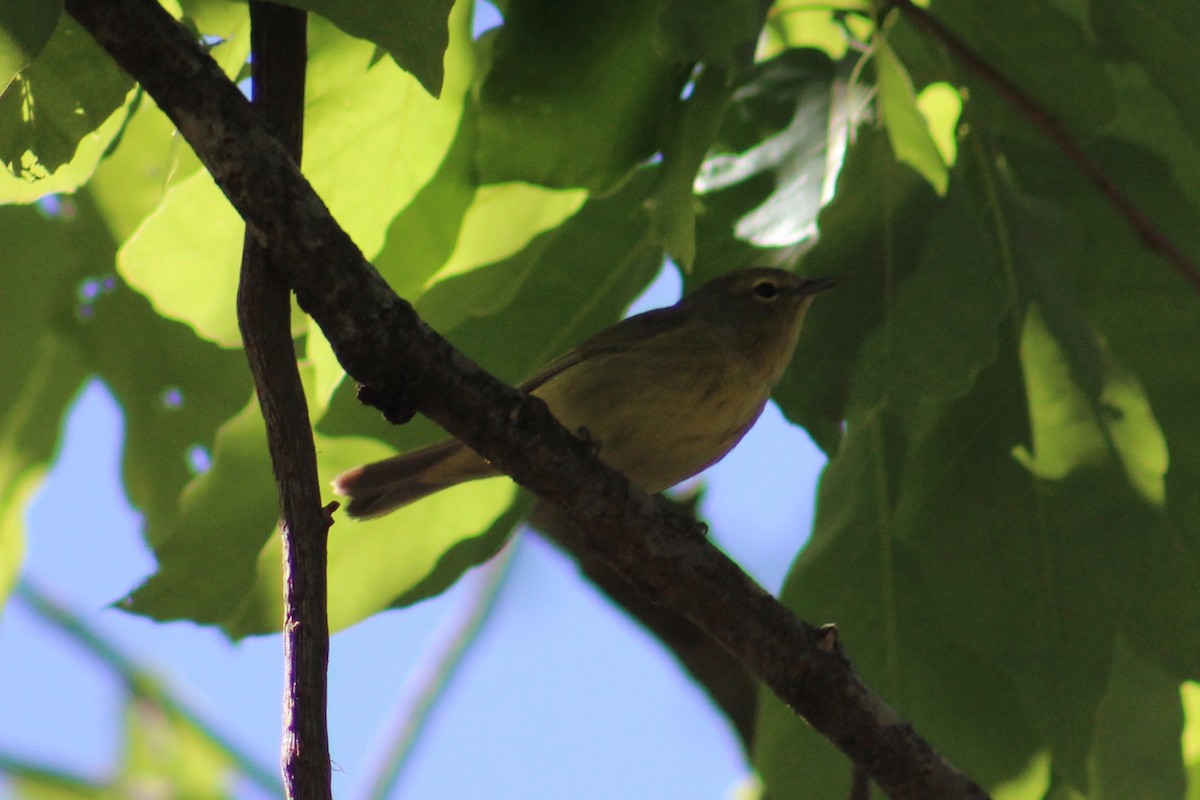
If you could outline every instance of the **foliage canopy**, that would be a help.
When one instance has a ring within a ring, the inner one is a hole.
[[[618,317],[671,255],[692,284],[731,269],[767,262],[849,279],[811,311],[799,352],[775,400],[829,454],[813,535],[797,556],[782,596],[806,621],[836,622],[858,672],[954,762],[1000,798],[1200,797],[1195,739],[1200,667],[1200,381],[1196,277],[1146,243],[1152,226],[1191,260],[1200,257],[1200,106],[1188,77],[1200,71],[1196,14],[1185,0],[979,3],[933,0],[928,12],[1021,91],[1014,97],[904,8],[778,0],[763,22],[750,1],[565,3],[509,0],[502,26],[473,38],[469,1],[392,4],[296,0],[311,11],[304,171],[337,218],[394,288],[436,329],[495,374],[511,382]],[[123,478],[160,566],[126,601],[132,613],[218,625],[235,637],[273,630],[281,614],[275,487],[233,311],[242,224],[164,116],[56,4],[25,0],[0,11],[0,239],[5,275],[0,322],[0,586],[10,589],[20,571],[24,508],[53,459],[62,415],[84,380],[98,375],[121,401],[128,422]],[[524,517],[528,501],[504,478],[458,487],[379,521],[334,525],[330,542],[330,616],[335,628],[431,595],[495,552]],[[438,438],[427,421],[394,429],[358,403],[320,330],[297,311],[293,325],[324,475]],[[850,767],[780,703],[764,696],[754,761],[773,797],[847,797]],[[173,10],[206,43],[232,80],[244,77],[248,45],[246,6],[221,0],[181,0]],[[1119,196],[1106,195],[1066,152],[1050,118]],[[194,469],[196,448],[211,455],[211,468]]]

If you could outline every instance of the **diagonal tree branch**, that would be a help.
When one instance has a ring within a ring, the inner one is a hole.
[[[523,484],[571,514],[590,548],[653,601],[671,605],[699,625],[856,763],[891,797],[930,800],[986,797],[980,788],[954,768],[855,676],[832,635],[803,623],[706,541],[697,523],[632,487],[622,476],[599,461],[592,449],[557,423],[542,404],[493,379],[424,324],[409,305],[395,295],[336,223],[278,142],[263,129],[240,94],[175,21],[152,0],[66,0],[67,10],[151,95],[176,124],[288,282],[304,310],[319,323],[349,375],[364,385],[390,418],[403,418],[412,408],[423,412]]]
[[[326,577],[328,514],[322,510],[314,442],[290,329],[291,302],[288,284],[272,260],[272,254],[247,229],[237,300],[238,320],[264,420],[281,509],[284,589],[283,651],[284,661],[283,739],[281,764],[286,797],[326,800],[332,797],[327,718],[327,670],[329,650]],[[305,12],[254,0],[250,4],[254,105],[269,130],[297,163],[301,156],[305,78],[307,61]]]

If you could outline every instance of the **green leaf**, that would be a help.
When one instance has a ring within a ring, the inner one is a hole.
[[[1062,482],[1040,482],[1010,459],[1011,449],[1027,437],[1024,398],[1011,387],[1015,365],[1005,364],[916,441],[902,468],[897,470],[896,535],[918,559],[937,615],[954,640],[971,649],[1013,680],[1022,714],[1035,725],[1043,742],[1053,751],[1055,771],[1081,791],[1087,787],[1085,762],[1095,713],[1106,680],[1124,592],[1115,581],[1126,565],[1139,572],[1153,559],[1154,546],[1143,550],[1133,530],[1157,539],[1155,514],[1139,504],[1119,471],[1078,470]],[[977,769],[968,762],[963,765],[970,773]]]
[[[821,478],[813,534],[787,578],[781,599],[804,619],[814,623],[836,623],[842,643],[859,674],[957,766],[988,787],[1021,775],[1036,756],[1039,742],[1027,711],[1019,701],[1015,682],[986,659],[952,638],[942,626],[939,599],[929,593],[930,575],[921,568],[903,537],[905,526],[896,509],[897,477],[906,447],[898,420],[884,412],[853,419],[845,441]],[[839,797],[849,795],[851,764],[779,701],[765,696],[756,739],[755,763],[771,796]],[[987,726],[974,726],[970,720],[988,719]],[[987,573],[970,572],[977,579],[987,579]]]
[[[446,590],[464,571],[494,555],[511,535],[527,503],[516,503],[516,486],[505,477],[467,483],[439,493],[376,520],[356,521],[340,518],[330,531],[328,557],[329,624],[332,630],[341,630],[393,605],[407,605]],[[276,532],[257,556],[255,584],[236,615],[222,624],[234,638],[278,630],[283,616],[282,558],[280,538]],[[359,464],[394,455],[392,450],[366,438],[318,438],[322,487],[327,487],[334,476]]]
[[[989,64],[1038,103],[1079,139],[1106,129],[1117,113],[1111,87],[1105,79],[1105,62],[1091,42],[1082,20],[1053,4],[1034,0],[1013,0],[1002,4],[973,2],[969,0],[938,0],[933,9],[938,19],[982,56]],[[960,69],[954,83],[966,86],[978,119],[985,120],[989,128],[1011,130],[1026,136],[1031,134],[1025,115],[1014,112],[1009,101],[996,95],[992,87],[970,70]],[[913,69],[910,50],[896,41],[891,31],[888,38],[905,64]],[[936,69],[945,75],[944,61],[938,59]],[[928,37],[923,34],[912,37],[923,44]],[[1032,132],[1040,140],[1045,133]]]
[[[1169,99],[1189,130],[1194,132],[1200,128],[1200,93],[1192,81],[1179,80],[1179,76],[1195,74],[1200,67],[1200,57],[1194,44],[1200,33],[1200,26],[1191,4],[1185,0],[1145,0],[1135,3],[1096,0],[1090,7],[1089,20],[1103,53],[1117,61],[1134,61],[1143,67],[1155,85]]]
[[[1101,398],[1098,416],[1108,424],[1122,463],[1130,475],[1153,475],[1161,466],[1160,442],[1165,441],[1168,463],[1164,480],[1166,524],[1160,523],[1146,540],[1135,591],[1127,578],[1121,580],[1132,606],[1128,636],[1143,656],[1180,677],[1200,676],[1200,643],[1194,633],[1200,621],[1200,499],[1192,489],[1200,479],[1200,425],[1190,399],[1200,393],[1200,376],[1196,372],[1191,344],[1200,334],[1193,288],[1166,263],[1143,246],[1136,232],[1075,172],[1063,169],[1061,157],[1050,151],[1013,147],[1009,161],[1020,166],[1023,185],[1069,210],[1081,229],[1079,304],[1102,336],[1107,351],[1119,368],[1113,379],[1123,385],[1134,379],[1137,392],[1115,409],[1107,408],[1111,395]],[[1093,144],[1092,153],[1101,167],[1185,252],[1200,253],[1200,209],[1179,191],[1163,161],[1135,146],[1109,141]],[[1159,440],[1146,422],[1147,412],[1161,432]],[[1142,392],[1149,409],[1140,411]],[[1139,432],[1133,439],[1124,439],[1132,430]],[[1129,424],[1129,432],[1112,427]]]
[[[687,272],[691,269],[696,253],[695,228],[696,205],[693,186],[697,179],[697,173],[712,143],[727,108],[731,92],[728,69],[707,64],[693,82],[694,89],[674,119],[664,145],[660,184],[655,194],[647,203],[654,220],[655,234],[671,258]]]
[[[56,451],[61,420],[91,368],[74,345],[74,335],[87,325],[86,316],[80,316],[80,282],[104,269],[105,244],[89,236],[91,229],[76,217],[49,218],[30,207],[0,207],[0,240],[4,240],[4,324],[0,326],[0,349],[4,354],[4,380],[0,386],[0,598],[7,597],[22,564],[26,505],[41,484]],[[56,242],[52,251],[45,248],[48,241]]]
[[[926,121],[931,136],[944,164],[952,167],[957,158],[957,129],[962,108],[963,100],[960,92],[947,83],[941,82],[928,85],[922,89],[916,99],[917,107]]]
[[[393,602],[393,607],[404,607],[441,593],[447,589],[470,568],[483,563],[497,554],[511,538],[532,507],[532,494],[522,492],[517,495],[509,509],[477,536],[462,538],[440,555],[437,564],[422,581],[414,585]]]
[[[308,392],[309,414],[313,421],[319,420],[327,408],[334,392],[346,376],[328,340],[314,320],[307,318],[305,341],[305,363],[312,368],[313,380]]]
[[[63,189],[65,180],[73,189],[90,175],[101,155],[120,128],[105,122],[125,105],[133,81],[112,62],[91,36],[66,15],[59,15],[55,31],[36,60],[20,73],[0,95],[0,159],[12,174],[5,182],[11,184],[13,175],[30,184],[56,176],[60,185],[39,187],[42,194]],[[3,195],[7,199],[18,199],[15,186]],[[68,175],[57,175],[65,165]]]
[[[1105,349],[1102,337],[1085,315],[1076,292],[1077,277],[1083,270],[1083,245],[1075,222],[1061,209],[1024,193],[1000,172],[996,187],[1004,248],[1011,252],[1014,276],[1032,299],[1022,334],[1022,357],[1030,401],[1034,440],[1040,464],[1031,459],[1024,462],[1040,476],[1058,479],[1080,464],[1104,462],[1111,451],[1120,458],[1132,482],[1149,502],[1162,505],[1168,457],[1165,441],[1137,377],[1114,362]],[[1047,435],[1063,436],[1052,444],[1045,442]]]
[[[652,243],[644,201],[656,183],[652,170],[631,182],[616,196],[587,202],[580,211],[559,227],[539,235],[518,253],[495,264],[443,280],[431,286],[418,303],[419,314],[464,352],[505,381],[517,383],[583,339],[615,321],[661,267],[661,253]],[[329,410],[318,426],[322,433],[335,436],[372,435],[405,452],[439,439],[438,427],[421,418],[401,428],[387,424],[376,410],[363,408],[353,396],[353,388],[345,383],[336,391]]]
[[[1044,751],[1031,758],[1023,771],[994,785],[991,791],[992,800],[1042,800],[1051,796],[1049,792],[1051,784],[1051,760],[1048,753]]]
[[[187,449],[208,444],[217,425],[243,404],[249,383],[241,354],[223,352],[194,338],[188,329],[163,319],[111,272],[114,246],[88,194],[61,200],[59,217],[46,217],[32,208],[0,208],[0,230],[8,230],[5,264],[13,283],[6,291],[6,325],[0,328],[1,344],[6,353],[7,399],[0,399],[5,498],[0,517],[6,521],[3,531],[3,571],[8,577],[17,566],[24,505],[55,449],[62,414],[87,374],[97,374],[119,398],[125,415],[124,480],[132,502],[145,513],[151,540],[158,536],[165,519],[173,515],[182,486],[190,479]],[[52,251],[45,250],[47,240],[56,243]]]
[[[838,181],[837,195],[819,216],[820,239],[800,264],[806,275],[845,275],[846,282],[815,302],[806,316],[804,331],[789,369],[773,395],[788,418],[804,427],[827,454],[836,451],[851,387],[855,379],[854,363],[867,335],[879,326],[888,302],[888,287],[898,284],[912,269],[918,252],[926,245],[923,236],[938,204],[930,186],[911,170],[897,165],[883,133],[863,129],[848,153]]]
[[[148,96],[144,96],[122,131],[119,143],[104,156],[87,185],[87,190],[106,222],[112,239],[121,245],[134,233],[145,218],[162,202],[164,194],[171,186],[197,173],[202,168],[192,152],[176,135],[173,123],[160,112]]]
[[[436,98],[443,92],[443,58],[451,37],[448,21],[452,15],[453,0],[407,0],[398,3],[360,2],[353,0],[283,0],[283,4],[322,15],[348,34],[378,45],[388,52],[399,66],[417,79],[427,92]],[[459,17],[467,15],[470,3],[458,3]]]
[[[502,311],[511,303],[525,276],[532,267],[544,243],[558,235],[558,225],[577,212],[586,197],[578,190],[549,190],[525,184],[506,184],[481,187],[474,192],[470,202],[463,210],[456,244],[438,270],[427,278],[419,288],[413,287],[406,294],[417,301],[418,312],[437,330],[449,330],[470,319]],[[409,262],[409,278],[421,265]],[[406,265],[394,260],[387,265],[403,270]],[[520,222],[514,225],[513,214]]]
[[[116,242],[123,245],[143,221],[162,201],[166,190],[203,169],[194,153],[178,134],[173,123],[158,108],[149,95],[139,95],[129,118],[111,149],[105,153],[88,185],[89,193],[97,204]],[[220,0],[187,0],[183,3],[187,22],[215,43],[206,50],[228,75],[235,76],[241,71],[249,55],[249,17],[245,6]]]
[[[522,183],[482,185],[475,192],[471,203],[464,212],[456,246],[440,269],[427,281],[429,286],[505,260],[520,252],[531,240],[545,232],[553,230],[577,212],[586,200],[586,193],[579,190],[550,190]],[[479,302],[458,318],[448,309],[437,317],[438,327],[453,327],[467,317],[488,313],[489,307]],[[491,296],[495,309],[507,305],[507,293],[501,290]],[[522,223],[514,225],[514,217]]]
[[[1182,686],[1180,691],[1185,718],[1185,726],[1182,739],[1184,761],[1187,772],[1187,800],[1194,800],[1200,796],[1200,748],[1200,684],[1188,682]]]
[[[875,43],[875,54],[881,115],[897,160],[910,166],[926,179],[941,196],[946,193],[949,177],[941,152],[935,143],[926,119],[918,107],[916,94],[905,67],[885,40],[878,38]]]
[[[470,32],[470,3],[464,3],[440,23],[450,36],[445,54],[445,82],[441,100],[430,97],[414,78],[386,59],[379,60],[371,43],[351,38],[315,18],[310,26],[310,61],[307,84],[304,171],[336,218],[370,259],[381,249],[389,225],[400,210],[411,204],[437,172],[458,134],[475,69]],[[391,17],[403,17],[385,4],[353,4],[380,10],[388,7]]]
[[[0,340],[9,356],[6,360],[6,387],[0,394],[0,600],[6,598],[16,583],[23,561],[27,505],[41,486],[57,443],[59,424],[86,373],[77,353],[39,315],[47,310],[44,302],[31,302],[28,307],[33,313],[19,315],[33,323],[25,336],[14,337],[8,329]],[[49,293],[39,287],[35,297],[25,296],[24,300],[46,300]],[[13,348],[15,338],[23,339],[24,348]]]
[[[1125,678],[1120,647],[1127,641],[1146,669],[1167,676],[1197,674],[1198,565],[1190,513],[1194,492],[1171,490],[1183,452],[1186,475],[1197,439],[1195,415],[1156,399],[1156,374],[1176,388],[1195,372],[1183,366],[1196,317],[1176,275],[1130,265],[1147,258],[1101,198],[1059,162],[1059,155],[982,136],[943,200],[931,203],[928,192],[898,192],[884,183],[888,203],[868,196],[867,177],[875,183],[890,174],[879,164],[870,173],[859,171],[878,142],[861,141],[851,153],[841,179],[843,193],[823,214],[823,237],[808,258],[855,265],[848,284],[813,306],[793,369],[801,398],[829,392],[841,404],[848,430],[823,479],[814,536],[790,574],[784,598],[810,622],[837,622],[843,641],[863,676],[959,766],[988,786],[1046,785],[1046,753],[1056,796],[1083,795],[1106,780],[1114,786],[1137,780],[1111,756],[1116,719],[1131,719],[1114,687]],[[825,797],[846,791],[847,770],[814,763],[829,756],[808,743],[779,706],[766,708],[760,732],[760,765],[771,793],[786,796],[799,793],[809,774]],[[1147,186],[1146,205],[1190,246],[1196,241],[1196,210],[1171,190],[1160,164],[1156,168],[1125,145],[1101,157],[1123,186]],[[853,383],[820,381],[822,363],[804,357],[851,342]],[[979,730],[959,729],[965,718],[985,719],[1020,743],[997,748]],[[882,219],[876,228],[850,239],[840,217],[854,202],[856,221]],[[1169,732],[1160,725],[1147,763],[1170,764]],[[927,691],[920,680],[963,659]],[[996,165],[1021,164],[1016,178]],[[1002,710],[983,706],[1002,696]]]
[[[245,77],[251,49],[249,12],[246,4],[230,2],[226,0],[178,0],[184,23],[197,37],[199,43],[231,80],[238,81]]]
[[[885,322],[869,333],[860,350],[849,413],[885,405],[908,418],[919,418],[931,405],[935,407],[969,393],[980,370],[993,362],[999,349],[1000,323],[1012,311],[995,253],[979,244],[988,238],[986,213],[977,203],[968,186],[955,186],[945,201],[935,207],[913,275],[895,279]]]
[[[652,170],[636,176],[618,195],[590,201],[564,224],[537,237],[523,251],[495,265],[436,284],[418,303],[418,311],[436,327],[451,314],[455,324],[446,333],[452,342],[501,377],[514,382],[523,379],[588,336],[618,321],[625,309],[658,272],[662,263],[662,251],[654,245],[643,203],[657,180]],[[492,303],[491,296],[503,291],[510,300],[502,305]],[[464,304],[483,313],[463,315],[457,310]],[[505,283],[516,287],[514,291],[503,288]]]
[[[1154,84],[1144,68],[1135,62],[1109,66],[1108,74],[1116,94],[1119,115],[1109,130],[1110,135],[1124,139],[1151,150],[1168,162],[1178,186],[1187,193],[1194,204],[1200,202],[1200,148],[1196,130],[1185,126],[1181,112],[1170,103],[1161,89]]]
[[[31,298],[15,307],[47,314],[41,330],[61,336],[88,372],[98,375],[116,396],[124,413],[123,479],[131,501],[145,516],[148,538],[155,543],[176,512],[181,489],[194,476],[188,462],[189,449],[210,447],[217,427],[243,406],[251,385],[243,354],[221,349],[194,336],[191,329],[155,314],[147,302],[112,273],[115,247],[106,224],[88,191],[61,201],[62,215],[48,220],[31,209],[15,216],[22,235],[11,240],[27,242],[30,249],[11,247],[12,269],[33,269],[37,277],[28,284],[59,293],[52,304]],[[43,414],[54,410],[53,392],[47,391],[39,399]],[[36,244],[50,237],[55,243],[52,259]],[[38,349],[22,344],[10,352],[33,353]],[[57,423],[42,425],[42,434],[54,433]],[[35,323],[24,329],[31,335],[40,328]]]
[[[474,171],[475,117],[473,106],[469,105],[464,109],[458,130],[436,173],[420,189],[409,204],[394,217],[386,232],[384,246],[374,260],[375,267],[401,297],[413,301],[425,290],[427,282],[451,256],[459,239],[464,217],[475,198],[476,178]]]
[[[243,352],[222,349],[195,336],[190,328],[157,315],[143,297],[118,281],[97,302],[80,349],[118,399],[125,415],[125,437],[122,462],[124,485],[131,501],[144,515],[146,537],[152,546],[168,537],[175,524],[183,489],[195,477],[192,456],[211,450],[219,427],[242,408],[252,387]]]
[[[62,3],[39,0],[13,0],[0,8],[0,91],[6,89],[13,78],[39,55],[49,40],[62,13]]]
[[[190,325],[201,338],[228,348],[241,345],[234,302],[245,225],[189,149],[181,145],[173,125],[147,100],[133,117],[113,156],[105,160],[94,181],[97,198],[120,246],[116,268],[129,285],[147,297],[158,314]],[[249,55],[249,18],[246,8],[234,3],[186,2],[187,19],[205,36],[216,43],[209,52],[231,79],[240,74]]]
[[[559,188],[581,187],[600,192],[613,191],[642,162],[661,148],[660,129],[674,109],[691,67],[665,58],[656,43],[657,4],[628,0],[598,4],[565,5],[554,0],[514,0],[508,7],[505,23],[493,37],[483,37],[490,46],[489,59],[478,91],[480,140],[476,158],[481,183],[524,181]]]
[[[768,13],[764,30],[759,42],[758,59],[772,58],[792,48],[813,48],[822,50],[835,59],[842,59],[846,55],[851,43],[843,12],[857,12],[864,15],[870,13],[870,4],[857,0],[838,0],[834,2],[806,2],[799,3],[775,4]]]
[[[181,182],[167,192],[162,202],[119,251],[117,262],[118,270],[125,282],[148,298],[159,315],[189,324],[200,337],[225,347],[239,347],[241,340],[235,305],[240,259],[245,226],[207,172],[202,170]]]
[[[1132,797],[1168,800],[1184,797],[1187,785],[1180,745],[1184,722],[1179,683],[1140,657],[1123,642],[1118,647],[1106,691],[1098,710],[1095,737],[1092,748],[1090,768],[1094,797]]]
[[[218,430],[210,469],[197,477],[184,489],[177,516],[155,545],[158,570],[121,603],[125,609],[160,620],[187,619],[211,625],[236,615],[254,582],[256,557],[277,524],[278,506],[262,416],[256,401],[252,401]]]
[[[752,52],[763,22],[761,3],[751,0],[662,0],[657,21],[660,45],[673,60],[684,62],[704,62],[708,64],[732,64],[742,54],[738,50]]]
[[[1044,479],[1060,479],[1079,467],[1103,464],[1114,454],[1121,458],[1132,484],[1147,501],[1160,506],[1165,498],[1164,478],[1168,463],[1166,443],[1140,384],[1129,373],[1115,373],[1108,378],[1099,401],[1091,398],[1073,382],[1068,360],[1034,306],[1027,317],[1022,342],[1022,358],[1030,402],[1034,452],[1019,448],[1016,455],[1033,472]]]
[[[701,281],[734,267],[786,262],[814,243],[817,232],[817,215],[830,198],[854,124],[850,108],[860,93],[840,88],[854,65],[848,61],[835,63],[817,50],[792,50],[759,65],[735,90],[715,142],[694,183],[701,206],[697,221],[698,255],[694,276]]]
[[[350,38],[328,25],[314,21],[306,112],[305,172],[340,223],[370,257],[381,247],[390,222],[433,176],[455,137],[473,68],[465,10],[452,17],[456,39],[448,57],[447,90],[443,100],[433,100],[389,60],[374,62],[371,44]],[[241,344],[234,304],[245,226],[205,170],[176,183],[123,247],[117,262],[123,278],[149,298],[161,315],[190,324],[202,338],[230,348]],[[411,125],[409,114],[422,118],[424,125]],[[355,140],[355,148],[346,149],[347,138]]]

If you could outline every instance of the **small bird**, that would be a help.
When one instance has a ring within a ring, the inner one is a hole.
[[[842,278],[804,278],[776,268],[754,268],[728,273],[710,281],[672,306],[634,315],[602,331],[544,367],[518,388],[544,401],[557,419],[570,430],[583,430],[599,445],[599,457],[649,494],[660,492],[694,475],[721,459],[736,445],[757,420],[793,355],[805,313],[815,294],[840,283]],[[357,518],[375,518],[453,485],[500,474],[491,464],[455,438],[422,449],[352,469],[333,479],[335,491],[350,498],[348,513]]]

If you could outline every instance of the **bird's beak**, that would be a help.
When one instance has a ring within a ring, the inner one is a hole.
[[[807,279],[803,280],[795,290],[798,294],[811,295],[821,292],[838,285],[844,282],[845,278],[842,276],[835,276],[831,277],[822,277]]]

